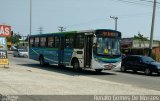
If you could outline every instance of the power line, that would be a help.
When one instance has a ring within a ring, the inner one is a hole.
[[[126,3],[136,5],[149,6],[151,6],[152,8],[153,2],[152,1],[144,0],[135,1],[125,0],[115,0],[117,1]],[[160,2],[155,2],[158,4],[160,4]],[[157,7],[160,7],[160,5],[157,5]]]
[[[145,0],[139,0],[142,1],[154,3],[153,1]],[[160,2],[155,2],[158,4],[160,4]]]
[[[131,4],[138,5],[148,6],[152,7],[153,3],[152,1],[146,0],[130,1],[131,0],[115,0],[118,1],[123,2]],[[122,18],[126,18],[126,17],[130,18],[131,17],[135,17],[145,15],[151,15],[151,12],[146,12],[148,13],[140,13],[136,14],[124,15],[116,15]],[[96,21],[98,21],[102,20],[102,18],[100,19],[96,19],[88,21],[81,23],[70,25],[66,26],[69,27],[80,26],[86,24],[84,25],[89,24],[90,24]],[[160,2],[156,2],[156,3],[160,3]]]
[[[141,1],[141,3],[136,1],[132,1],[124,0],[115,0],[118,1],[131,4],[136,5],[148,6],[152,6],[152,5],[147,3],[146,5],[146,3],[142,3]]]
[[[142,13],[138,13],[124,14],[120,14],[116,15],[119,16],[121,18],[126,18],[129,17],[127,18],[134,17],[143,16],[147,15],[151,15],[152,12],[144,12]],[[81,25],[85,25],[97,22],[101,22],[105,20],[104,18],[98,18],[96,19],[90,20],[88,21],[75,24],[69,25],[66,27],[72,27]]]
[[[88,24],[100,22],[105,21],[105,19],[103,18],[99,18],[91,20],[84,22],[70,25],[66,26],[68,27],[72,27],[77,26],[88,25]],[[118,17],[122,19],[123,18],[127,19],[126,18],[136,17],[141,16],[151,15],[152,12],[146,12],[144,13],[136,13],[132,14],[134,13],[130,14],[127,14],[123,15],[125,14],[119,15],[116,16],[120,16]]]
[[[141,1],[153,3],[153,1],[145,0],[139,0]]]
[[[143,15],[147,16],[145,15],[151,15],[152,12],[146,12],[144,13],[135,13],[133,14],[134,13],[130,14],[123,15],[125,14],[121,15],[117,15],[123,18],[129,17],[128,18],[132,17],[145,16]]]

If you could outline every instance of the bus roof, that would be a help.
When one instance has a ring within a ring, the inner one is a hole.
[[[90,32],[103,31],[107,31],[120,32],[115,30],[109,29],[92,29],[90,30],[85,30],[77,31],[77,33],[85,33]]]
[[[78,33],[85,33],[89,32],[93,33],[91,32],[102,31],[109,31],[120,32],[115,30],[109,29],[92,29],[90,30],[86,30],[74,31],[60,32],[53,33],[39,34],[32,35],[29,37],[33,37],[37,36],[41,37],[46,36],[50,36],[54,35],[55,36],[59,36],[70,35]]]
[[[46,36],[53,36],[51,35],[57,36],[61,36],[65,35],[74,34],[78,32],[76,31],[69,31],[65,32],[60,32],[52,33],[40,34],[31,35],[30,37],[34,37],[37,36],[41,37]]]

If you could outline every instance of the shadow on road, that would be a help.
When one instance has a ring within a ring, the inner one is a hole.
[[[132,74],[136,76],[137,75],[139,75],[146,76],[144,72],[138,71],[136,73],[131,70],[129,70],[125,72],[123,72],[119,70],[114,70],[114,72],[124,73],[128,74]],[[158,73],[151,73],[153,74],[148,76],[153,77],[158,77],[160,76],[156,74]]]
[[[114,73],[107,73],[102,71],[101,73],[98,73],[93,70],[88,70],[74,71],[73,68],[67,67],[61,67],[52,65],[46,66],[41,66],[38,64],[16,64],[19,65],[24,66],[30,68],[34,68],[41,69],[49,71],[57,72],[58,73],[62,73],[68,75],[74,76],[83,75],[100,75],[98,76],[103,75],[117,75]]]

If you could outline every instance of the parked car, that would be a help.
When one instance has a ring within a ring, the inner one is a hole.
[[[18,49],[15,47],[15,46],[11,46],[10,49],[10,51],[14,51]]]
[[[14,57],[28,57],[28,51],[25,49],[18,49],[14,51],[13,54]]]
[[[136,55],[128,55],[130,56],[126,56],[122,61],[121,68],[120,68],[122,72],[125,72],[127,70],[133,70],[134,72],[141,71],[145,71],[143,72],[147,75],[150,75],[154,72],[158,74],[159,76],[160,72],[160,63],[158,62],[157,62],[150,57],[146,56]]]

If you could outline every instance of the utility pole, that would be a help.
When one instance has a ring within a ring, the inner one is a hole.
[[[32,0],[30,0],[30,36],[32,32]]]
[[[118,17],[112,16],[109,17],[115,20],[115,30],[117,30],[117,23]]]
[[[40,35],[41,34],[43,33],[43,27],[39,27],[38,29]]]
[[[30,30],[28,38],[28,47],[27,48],[29,53],[29,45],[30,39],[29,41],[29,36],[31,36],[32,30],[32,0],[30,0]],[[29,59],[29,56],[28,57]]]
[[[152,50],[153,38],[154,28],[155,18],[156,6],[156,2],[157,4],[156,0],[154,0],[153,7],[152,21],[151,29],[150,38],[149,50],[149,54],[148,54],[151,58]]]
[[[61,33],[62,32],[66,30],[66,28],[61,26],[59,26],[58,29]]]

